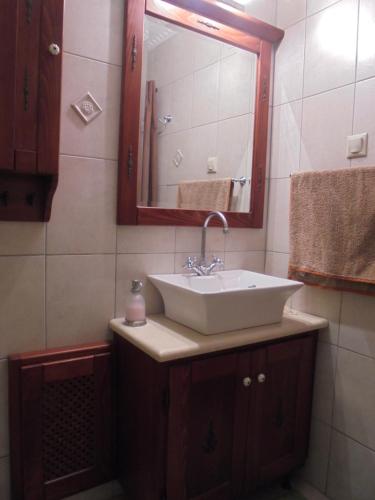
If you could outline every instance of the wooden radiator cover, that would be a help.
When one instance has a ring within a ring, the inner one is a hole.
[[[9,363],[9,385],[12,496],[14,500],[47,500],[60,499],[72,494],[92,487],[112,479],[114,457],[113,440],[114,418],[112,388],[112,358],[111,345],[107,343],[97,344],[11,356]]]

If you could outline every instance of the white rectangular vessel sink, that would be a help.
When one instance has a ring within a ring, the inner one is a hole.
[[[304,285],[298,282],[243,270],[217,272],[209,276],[197,276],[190,274],[176,274],[152,275],[148,277],[161,293],[164,303],[166,316],[175,321],[206,335],[214,334],[268,324],[281,322],[284,306],[288,298]]]

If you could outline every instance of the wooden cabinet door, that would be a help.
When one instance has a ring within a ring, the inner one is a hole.
[[[113,423],[111,350],[109,345],[103,344],[98,346],[57,351],[51,351],[46,354],[18,356],[10,359],[11,458],[12,462],[12,498],[22,500],[56,500],[89,488],[111,479],[113,474]]]
[[[316,338],[312,336],[275,344],[253,352],[253,372],[255,386],[253,406],[250,410],[248,437],[248,455],[247,478],[248,484],[260,483],[280,477],[291,472],[294,468],[303,463],[307,450],[310,421],[314,357]]]
[[[243,458],[246,451],[243,445],[246,427],[248,393],[242,379],[249,374],[249,358],[247,353],[239,354],[234,353],[170,367],[170,398],[167,452],[167,500],[229,500],[235,495],[237,486],[242,479]]]

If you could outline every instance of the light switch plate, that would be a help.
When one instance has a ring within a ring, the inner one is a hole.
[[[354,158],[363,157],[367,156],[368,142],[368,133],[363,133],[355,135],[348,136],[347,141],[347,158]]]
[[[216,173],[217,171],[218,161],[217,157],[209,157],[207,163],[207,173]]]

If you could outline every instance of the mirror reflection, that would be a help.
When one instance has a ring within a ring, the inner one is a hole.
[[[142,81],[140,139],[137,196],[139,206],[244,212],[249,212],[252,161],[257,55],[170,23],[146,15],[145,21]]]

